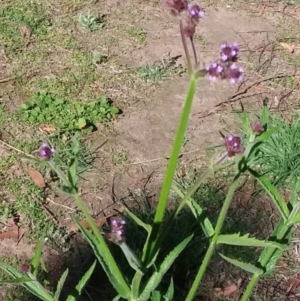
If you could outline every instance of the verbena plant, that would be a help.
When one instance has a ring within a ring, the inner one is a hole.
[[[221,44],[220,58],[203,69],[200,69],[193,41],[196,26],[205,13],[198,4],[189,4],[184,0],[166,0],[165,4],[170,8],[172,13],[178,20],[190,81],[179,124],[153,221],[147,224],[127,208],[126,215],[146,232],[146,238],[141,254],[135,253],[126,239],[126,221],[122,218],[110,218],[110,231],[103,236],[93,221],[79,194],[77,170],[79,150],[77,138],[73,140],[72,157],[67,174],[64,174],[56,163],[55,149],[46,143],[42,143],[37,161],[50,167],[57,174],[61,181],[59,190],[73,197],[91,227],[91,233],[74,217],[76,223],[93,249],[96,256],[116,292],[115,300],[123,299],[132,301],[161,300],[169,300],[178,299],[174,295],[174,286],[172,278],[166,292],[159,291],[159,286],[165,275],[181,252],[194,241],[193,235],[185,237],[170,253],[160,260],[161,247],[164,240],[173,226],[173,222],[185,206],[190,209],[208,241],[208,249],[184,300],[191,301],[195,297],[210,261],[219,244],[226,244],[238,246],[260,247],[264,248],[256,265],[239,261],[226,255],[220,254],[226,261],[252,274],[251,279],[241,299],[243,301],[248,300],[255,285],[261,276],[272,271],[289,242],[294,224],[300,222],[299,201],[298,194],[300,182],[296,177],[293,190],[288,204],[267,178],[255,170],[257,158],[261,154],[260,149],[273,133],[277,131],[278,127],[270,128],[268,124],[268,111],[265,105],[259,119],[251,124],[246,111],[243,115],[243,129],[247,136],[243,144],[239,136],[233,135],[224,138],[224,152],[212,157],[208,168],[185,194],[173,180],[197,85],[206,76],[212,81],[226,79],[233,84],[242,80],[243,71],[236,63],[239,53],[238,44]],[[269,195],[277,207],[281,217],[274,231],[268,240],[262,240],[238,233],[230,234],[223,234],[222,229],[225,218],[241,176],[249,172],[261,185]],[[230,166],[234,173],[215,226],[211,222],[199,204],[192,197],[199,187],[217,172]],[[12,283],[19,283],[42,300],[58,300],[68,273],[66,270],[59,280],[55,291],[48,291],[37,281],[37,272],[42,246],[42,241],[37,247],[33,261],[26,271],[20,272],[8,265],[0,262],[0,267],[13,277]],[[116,243],[123,252],[134,273],[132,279],[122,272],[111,252],[106,240]],[[82,278],[72,294],[67,297],[67,301],[76,300],[95,269],[95,262]],[[182,198],[170,215],[166,213],[171,188]],[[188,42],[190,42],[193,55],[189,54]]]

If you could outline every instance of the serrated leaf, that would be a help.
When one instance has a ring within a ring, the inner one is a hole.
[[[45,289],[39,282],[34,279],[31,279],[35,277],[34,276],[33,274],[28,274],[28,276],[32,276],[30,280],[23,282],[21,282],[22,286],[26,289],[31,293],[44,301],[54,301],[52,294]],[[12,267],[2,262],[0,262],[0,268],[6,272],[9,275],[15,279],[15,281],[18,279],[24,278],[24,275]]]
[[[67,268],[60,278],[57,284],[56,290],[54,296],[55,299],[58,300],[65,282],[69,271]]]
[[[214,229],[209,219],[205,215],[205,214],[200,206],[193,198],[189,198],[187,202],[187,204],[195,217],[197,221],[199,221],[204,233],[207,237],[212,237],[214,234]],[[185,196],[178,186],[173,183],[172,186],[173,190],[182,198]]]
[[[96,260],[89,269],[80,280],[78,284],[76,286],[74,290],[71,295],[69,295],[66,301],[76,301],[81,294],[83,289],[87,283],[91,276],[94,270],[96,265]]]
[[[177,246],[167,255],[162,263],[159,267],[157,271],[158,272],[154,272],[148,281],[143,291],[140,296],[139,295],[138,301],[147,301],[150,297],[152,291],[155,290],[160,283],[163,277],[175,260],[184,249],[191,240],[193,236],[193,234],[185,239]]]
[[[139,218],[129,210],[130,209],[125,208],[125,211],[132,220],[139,226],[145,229],[148,233],[150,232],[152,228],[151,225],[145,223]]]
[[[40,261],[44,240],[43,238],[39,240],[36,246],[34,256],[31,262],[31,265],[30,270],[32,274],[36,277],[37,276],[38,268]]]
[[[102,245],[88,230],[86,230],[84,226],[74,217],[75,222],[76,222],[85,238],[93,249],[96,256],[109,279],[111,283],[122,298],[127,299],[130,297],[131,292],[128,284],[125,280],[119,269],[106,244]]]
[[[219,235],[217,242],[219,244],[224,244],[241,246],[260,247],[275,247],[283,250],[283,246],[278,243],[271,241],[260,240],[256,238],[252,237],[249,237],[249,234],[244,234],[246,235],[241,236],[239,232],[235,234]]]
[[[250,173],[257,179],[262,186],[272,199],[275,204],[279,210],[282,216],[286,221],[290,213],[288,208],[283,197],[281,196],[273,184],[264,176],[259,174],[253,170],[249,168]]]
[[[255,273],[261,275],[263,274],[263,270],[249,263],[245,263],[237,260],[235,259],[230,258],[220,253],[219,254],[223,259],[236,266],[246,271],[254,274]]]
[[[167,301],[172,301],[174,297],[174,287],[173,278],[171,278],[170,284],[166,293],[164,296],[164,300]]]

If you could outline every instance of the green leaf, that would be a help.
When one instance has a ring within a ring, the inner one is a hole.
[[[44,301],[54,301],[52,294],[45,289],[41,284],[34,279],[34,275],[30,273],[28,273],[28,274],[30,281],[21,282],[22,286],[26,289],[31,293]],[[2,262],[0,262],[0,268],[6,272],[9,275],[14,278],[14,282],[18,279],[24,278],[24,275],[12,267]]]
[[[203,211],[199,204],[192,198],[188,198],[187,204],[195,217],[197,221],[199,221],[204,233],[207,237],[212,237],[214,234],[214,229],[210,221]],[[178,186],[173,183],[172,186],[173,190],[182,198],[185,196]]]
[[[125,208],[125,211],[132,220],[139,226],[145,229],[148,233],[150,232],[152,227],[151,226],[151,225],[145,223],[139,218],[134,214],[127,208]]]
[[[263,142],[269,139],[271,135],[280,129],[279,125],[278,127],[274,127],[267,131],[263,133],[259,136],[256,137],[256,141],[261,141]]]
[[[251,130],[249,116],[248,114],[244,109],[242,105],[243,116],[242,120],[243,128],[246,133],[250,133],[252,132]]]
[[[151,295],[151,299],[149,300],[154,301],[161,301],[161,292],[157,290],[154,290]]]
[[[283,251],[281,250],[275,250],[272,255],[268,262],[266,263],[265,268],[266,273],[270,273],[274,271],[275,268],[278,261],[282,255]]]
[[[74,290],[71,295],[69,295],[66,301],[74,301],[78,299],[78,298],[81,294],[83,289],[87,283],[91,276],[94,270],[96,265],[96,260],[89,269],[80,280],[78,284],[76,286]]]
[[[170,284],[166,293],[164,296],[165,301],[172,301],[174,297],[174,287],[173,278],[171,278]]]
[[[60,278],[58,282],[54,296],[56,300],[59,300],[59,297],[61,293],[62,289],[67,277],[69,271],[67,268]]]
[[[109,279],[111,283],[122,298],[127,299],[130,297],[131,292],[128,284],[125,280],[119,269],[106,244],[102,245],[86,228],[82,226],[80,222],[74,217],[75,222],[79,227],[82,233],[93,249],[96,256]]]
[[[193,236],[193,234],[185,239],[167,255],[162,263],[158,269],[157,272],[154,272],[148,281],[143,291],[140,296],[139,295],[138,301],[147,301],[150,297],[151,292],[157,288],[157,287],[160,283],[163,277],[175,260],[184,249],[191,240]]]
[[[110,108],[110,112],[113,114],[118,114],[119,113],[119,109],[117,107],[113,106]]]
[[[31,265],[30,270],[32,274],[36,277],[37,277],[38,268],[40,261],[42,250],[44,240],[42,237],[37,244],[35,251],[34,256],[31,262]]]
[[[122,296],[116,295],[118,296],[114,297],[112,301],[119,301],[121,297]]]
[[[270,246],[278,248],[283,249],[284,247],[278,243],[272,241],[268,241],[260,240],[256,238],[249,237],[249,234],[244,235],[240,237],[240,232],[235,234],[219,235],[217,241],[218,244],[224,244],[241,246],[264,247],[268,247]]]
[[[269,113],[268,106],[265,104],[264,103],[263,110],[261,116],[261,121],[263,126],[266,126],[268,122],[269,118]]]
[[[13,279],[5,281],[0,281],[0,285],[9,284],[21,284],[27,282],[31,282],[35,280],[30,279],[32,278],[26,277],[24,275],[24,277],[16,279]]]
[[[232,264],[248,272],[252,273],[256,273],[260,275],[264,274],[263,273],[263,270],[251,264],[242,262],[228,257],[220,253],[219,254],[220,256],[227,261]]]
[[[275,204],[278,208],[282,216],[286,221],[290,213],[288,208],[283,197],[281,196],[275,187],[267,178],[262,175],[260,175],[256,172],[253,170],[249,168],[250,173],[257,179],[262,186],[272,199]]]
[[[81,117],[80,119],[79,117],[77,124],[79,129],[83,129],[86,125],[87,123],[85,118]]]

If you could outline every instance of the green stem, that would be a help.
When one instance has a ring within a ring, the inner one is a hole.
[[[147,240],[142,260],[147,265],[152,259],[155,254],[153,251],[156,247],[158,237],[158,233],[164,216],[169,195],[173,179],[177,166],[178,159],[183,140],[186,130],[193,101],[196,90],[198,79],[192,74],[190,81],[184,107],[182,113],[179,125],[173,146],[173,148],[164,180],[156,212],[154,219],[152,230]]]
[[[260,277],[260,275],[256,273],[254,273],[248,285],[244,294],[240,300],[241,301],[247,301],[250,297],[254,288],[258,281]]]
[[[217,240],[224,222],[229,207],[233,196],[237,185],[237,181],[239,177],[239,173],[238,175],[236,175],[229,189],[218,219],[217,224],[215,228],[215,233],[211,240],[210,245],[207,251],[203,261],[198,272],[191,288],[185,300],[188,301],[192,301],[197,292],[197,291],[202,280],[208,265],[213,254],[217,244]]]
[[[183,46],[186,58],[187,64],[187,70],[189,75],[192,76],[193,69],[192,66],[191,59],[188,48],[185,35],[184,32],[183,23],[181,19],[179,21],[180,32]]]

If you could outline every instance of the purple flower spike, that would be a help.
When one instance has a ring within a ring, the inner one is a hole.
[[[117,218],[112,218],[110,222],[110,234],[109,232],[106,236],[108,240],[113,242],[117,244],[121,244],[122,243],[125,241],[125,227],[126,223],[125,220],[124,220]]]
[[[234,155],[243,153],[245,149],[244,148],[241,144],[241,137],[240,137],[236,135],[233,135],[225,138],[225,142],[224,144],[227,151],[228,158],[229,157],[233,157]]]
[[[195,3],[196,4],[188,4],[188,10],[191,18],[197,21],[201,18],[205,17],[204,16],[204,12],[201,8],[200,5]]]
[[[226,77],[232,85],[238,82],[242,82],[243,80],[243,74],[244,72],[242,68],[237,66],[234,62],[233,64],[231,64],[227,71],[226,76]]]
[[[204,69],[206,70],[206,71],[208,75],[210,81],[216,81],[219,76],[220,76],[223,71],[224,68],[219,64],[217,63],[212,63]]]
[[[251,124],[251,128],[253,132],[257,135],[259,135],[263,133],[264,132],[264,128],[260,120],[259,120],[255,121],[255,122]]]
[[[48,143],[44,142],[41,145],[40,150],[38,154],[38,156],[46,160],[50,160],[55,151],[56,150],[52,147],[50,147]]]
[[[221,54],[220,52],[221,59],[223,62],[230,61],[234,61],[237,57],[239,53],[239,50],[238,45],[236,42],[231,45],[227,43],[222,43],[220,47],[221,49]]]

